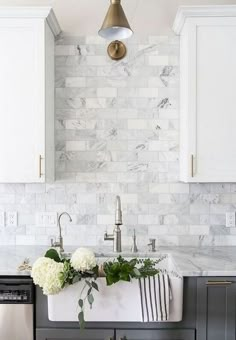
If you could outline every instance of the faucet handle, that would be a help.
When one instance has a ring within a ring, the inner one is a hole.
[[[151,252],[156,252],[156,239],[149,239],[149,241],[148,245]]]
[[[133,232],[133,236],[132,237],[133,243],[131,248],[131,252],[133,253],[137,253],[138,251],[138,249],[136,241],[136,233],[134,228]]]
[[[56,247],[54,248],[61,247],[61,243],[56,240],[56,238],[52,238],[50,239],[51,245],[51,247]]]

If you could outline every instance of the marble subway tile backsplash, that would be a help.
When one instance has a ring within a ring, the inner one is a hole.
[[[114,223],[115,197],[118,193],[121,197],[124,221],[122,228],[123,245],[130,246],[133,229],[137,232],[138,246],[145,246],[150,238],[157,238],[157,245],[236,245],[236,228],[225,228],[225,212],[236,211],[236,184],[183,184],[178,182],[179,134],[178,106],[179,88],[179,67],[178,63],[179,45],[178,36],[151,36],[126,40],[128,53],[126,58],[118,62],[110,60],[106,54],[107,42],[96,36],[82,37],[66,36],[62,34],[57,40],[55,49],[56,57],[56,103],[56,182],[52,184],[0,184],[0,211],[18,211],[18,227],[0,227],[0,244],[35,245],[50,245],[50,238],[58,234],[56,226],[37,225],[37,214],[43,212],[56,212],[69,211],[74,221],[69,225],[66,219],[62,221],[65,245],[104,245],[103,235],[106,230],[111,231]]]

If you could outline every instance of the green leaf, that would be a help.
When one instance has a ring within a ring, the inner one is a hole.
[[[92,286],[95,290],[99,291],[98,286],[96,282],[92,281]]]
[[[129,274],[125,273],[121,273],[120,276],[120,280],[129,282],[130,281],[130,277]]]
[[[140,271],[136,268],[133,269],[134,274],[136,277],[140,277],[141,275]]]
[[[81,299],[79,299],[78,303],[81,309],[82,307],[83,309],[83,300]]]
[[[89,294],[87,297],[88,301],[90,305],[90,308],[92,308],[92,305],[94,301],[94,298],[92,294]]]
[[[81,330],[82,329],[86,328],[85,327],[85,325],[84,314],[82,310],[78,315],[79,322]]]
[[[134,267],[135,267],[137,263],[137,259],[133,259],[130,261],[130,265]]]
[[[85,280],[85,283],[90,287],[91,287],[91,283],[87,280]]]
[[[93,269],[94,276],[95,278],[98,277],[99,273],[99,267],[97,264]]]
[[[56,262],[62,262],[62,261],[58,253],[55,249],[49,249],[44,256],[53,260]]]
[[[78,276],[75,276],[72,280],[72,284],[74,284],[80,281],[82,279]]]

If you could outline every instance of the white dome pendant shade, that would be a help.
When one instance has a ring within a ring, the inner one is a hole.
[[[106,39],[110,40],[114,40],[125,39],[131,37],[133,33],[132,29],[131,29],[123,9],[121,5],[121,1],[119,0],[111,0],[111,3],[105,18],[102,26],[98,33],[100,36]]]

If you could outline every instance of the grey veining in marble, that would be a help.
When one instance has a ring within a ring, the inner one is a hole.
[[[169,254],[172,258],[175,264],[179,274],[185,277],[200,276],[236,276],[236,247],[204,247],[200,248],[190,247],[160,247],[156,253],[147,252],[147,248],[143,248],[139,253],[133,254],[126,248],[121,254],[122,256],[137,257],[150,257],[159,258],[165,254]],[[39,257],[44,255],[48,248],[44,246],[2,246],[0,249],[0,275],[29,275],[29,272],[19,272],[17,268],[23,262],[25,258],[29,258],[31,265]],[[117,257],[117,254],[113,253],[110,247],[104,248],[92,248],[97,257]],[[66,252],[72,252],[77,248],[73,247],[67,247]]]

